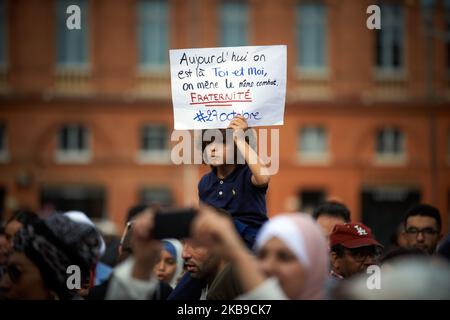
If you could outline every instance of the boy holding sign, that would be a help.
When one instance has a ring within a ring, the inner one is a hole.
[[[216,208],[224,209],[230,214],[239,233],[250,249],[253,245],[256,235],[263,223],[267,221],[266,194],[270,177],[269,171],[258,155],[245,139],[245,132],[248,127],[246,119],[242,115],[238,115],[231,120],[227,130],[232,130],[233,143],[227,142],[225,129],[220,130],[223,140],[213,139],[202,147],[206,154],[207,162],[212,168],[211,172],[203,176],[198,185],[200,201]],[[230,157],[230,151],[235,155],[238,150],[244,158],[246,163],[240,164],[236,161],[229,162],[224,160]]]

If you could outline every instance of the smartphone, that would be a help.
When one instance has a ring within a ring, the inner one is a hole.
[[[123,253],[130,253],[131,255],[132,251],[131,245],[132,229],[133,221],[129,221],[127,224],[126,228],[122,235],[122,237],[120,241],[120,245],[122,249],[121,249]]]
[[[186,209],[162,209],[158,211],[155,215],[154,220],[154,227],[152,233],[152,238],[157,239],[171,238],[180,239],[185,238],[190,236],[191,224],[197,213],[197,210],[193,208],[188,208]]]

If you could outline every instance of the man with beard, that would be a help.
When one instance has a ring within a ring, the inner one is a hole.
[[[443,236],[441,232],[441,217],[438,209],[432,206],[424,204],[420,204],[414,206],[407,211],[404,221],[407,246],[413,249],[418,249],[430,255],[435,253],[437,245]]]
[[[242,293],[242,288],[232,267],[221,255],[214,246],[201,239],[188,238],[184,240],[182,256],[185,262],[186,272],[167,300],[230,300],[235,298]]]

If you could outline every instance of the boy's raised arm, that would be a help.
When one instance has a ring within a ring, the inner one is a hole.
[[[253,185],[258,186],[265,186],[269,183],[270,179],[270,175],[269,171],[266,166],[256,152],[245,140],[245,131],[248,127],[247,123],[244,117],[239,115],[232,119],[230,123],[229,128],[233,129],[233,138],[236,145],[239,151],[240,151],[249,167],[252,173],[252,178],[251,178]]]

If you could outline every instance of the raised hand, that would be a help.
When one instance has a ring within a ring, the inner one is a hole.
[[[248,125],[246,119],[241,115],[237,115],[231,120],[229,125],[228,128],[233,129],[233,137],[234,141],[235,141],[239,139],[243,139],[245,131],[248,129]]]

